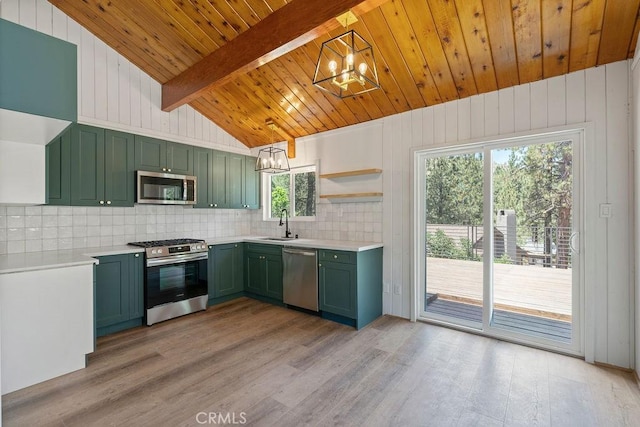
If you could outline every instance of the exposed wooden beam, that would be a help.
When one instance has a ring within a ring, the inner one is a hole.
[[[387,0],[294,0],[274,12],[258,23],[164,84],[162,88],[162,110],[170,111],[199,97],[202,92],[216,86],[225,84],[238,75],[246,73],[287,53],[340,26],[334,18],[350,9],[358,16],[384,4]]]

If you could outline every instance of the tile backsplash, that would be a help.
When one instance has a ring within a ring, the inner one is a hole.
[[[250,211],[236,210],[203,210],[180,206],[137,205],[131,208],[85,207],[27,206],[0,207],[0,254],[119,245],[134,241],[189,237],[198,238],[223,237],[249,234],[252,215]]]
[[[290,228],[293,234],[298,234],[300,238],[307,238],[331,240],[364,241],[382,242],[382,202],[360,202],[356,203],[317,203],[316,219],[309,221],[290,221]],[[262,221],[262,211],[256,211],[252,223],[251,234],[257,235],[280,236],[284,235],[284,227],[278,226],[278,220]]]
[[[154,240],[169,238],[213,238],[249,235],[261,235],[276,236],[285,233],[276,221],[263,221],[262,211],[203,209],[179,206],[138,205],[129,208],[32,206],[0,206],[0,254],[119,245],[134,241]],[[312,221],[290,221],[290,230],[302,238],[360,241],[382,241],[382,202],[366,202],[365,203],[317,204],[317,217]]]

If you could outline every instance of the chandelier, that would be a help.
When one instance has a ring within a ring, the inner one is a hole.
[[[320,89],[340,98],[345,98],[354,96],[380,88],[372,46],[354,30],[350,30],[323,43],[321,48],[314,75],[313,84]],[[358,21],[350,11],[346,14],[337,18],[346,28],[350,22]]]
[[[269,173],[278,173],[290,171],[289,164],[285,150],[273,146],[273,136],[276,125],[272,120],[267,120],[266,124],[271,130],[271,144],[269,147],[260,149],[256,160],[255,171],[259,171]]]

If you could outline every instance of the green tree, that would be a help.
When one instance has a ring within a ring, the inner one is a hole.
[[[290,209],[289,203],[290,175],[287,174],[271,175],[271,218],[279,218],[282,209]]]
[[[482,154],[466,154],[426,159],[426,192],[427,222],[433,224],[481,224],[483,216],[483,163]]]

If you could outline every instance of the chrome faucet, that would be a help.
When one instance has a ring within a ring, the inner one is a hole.
[[[289,217],[287,209],[282,209],[281,213],[280,214],[280,219],[279,226],[283,226],[283,215],[284,213],[286,227],[285,225],[285,238],[290,238],[292,233],[289,228],[289,224],[288,219]]]

